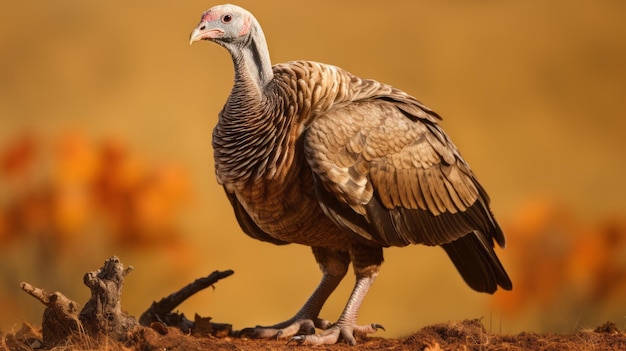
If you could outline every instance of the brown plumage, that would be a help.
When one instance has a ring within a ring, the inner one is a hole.
[[[272,66],[261,26],[248,11],[233,5],[220,5],[203,13],[200,24],[192,33],[190,41],[209,40],[224,46],[231,54],[235,68],[235,84],[214,128],[213,141],[217,180],[223,185],[241,227],[251,237],[276,244],[296,243],[310,246],[323,274],[320,285],[294,318],[270,327],[249,328],[247,332],[258,337],[288,337],[300,343],[315,344],[333,343],[342,338],[353,345],[355,331],[370,333],[381,327],[378,323],[358,327],[356,320],[358,310],[383,261],[382,248],[412,244],[439,245],[443,247],[466,282],[477,291],[492,293],[498,288],[511,289],[512,284],[493,249],[494,241],[503,247],[505,239],[489,208],[489,198],[452,142],[439,125],[440,117],[410,95],[383,83],[354,76],[338,67],[309,61],[298,61]],[[347,272],[349,263],[353,264],[357,281],[348,304],[336,323],[332,324],[317,317],[322,305]],[[313,336],[314,326],[326,330]]]

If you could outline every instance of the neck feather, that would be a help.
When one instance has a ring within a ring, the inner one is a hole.
[[[284,117],[281,111],[267,108],[276,104],[274,91],[268,86],[274,77],[267,45],[262,31],[256,20],[253,20],[247,42],[226,45],[232,56],[235,68],[235,82],[230,96],[221,114],[213,135],[214,154],[218,181],[223,184],[243,183],[252,180],[275,176],[279,167],[286,162],[288,154],[281,151],[289,149],[284,144],[288,142],[289,129],[285,125],[290,119]]]
[[[272,67],[268,47],[262,30],[257,21],[253,19],[248,40],[235,50],[231,50],[231,53],[235,67],[235,90],[238,84],[243,86],[241,87],[254,88],[254,93],[261,95],[266,85],[273,79]]]

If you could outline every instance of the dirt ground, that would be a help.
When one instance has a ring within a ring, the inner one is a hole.
[[[620,350],[626,349],[626,333],[610,321],[594,330],[586,330],[570,335],[523,333],[512,335],[491,334],[487,332],[480,320],[467,320],[428,326],[404,338],[390,339],[375,337],[359,337],[357,346],[350,346],[342,343],[334,345],[313,347],[317,350],[419,350],[427,351],[448,350]],[[157,327],[153,328],[141,327],[130,333],[129,341],[123,344],[104,339],[95,340],[79,335],[53,349],[62,350],[88,349],[93,350],[139,350],[143,351],[178,350],[192,351],[197,350],[262,350],[273,351],[303,349],[309,348],[292,343],[288,344],[283,340],[258,340],[228,336],[196,336],[184,333],[173,327]],[[42,349],[41,328],[25,323],[18,332],[2,335],[0,342],[0,350],[35,350]]]

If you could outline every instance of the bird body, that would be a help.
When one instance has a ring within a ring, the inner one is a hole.
[[[244,232],[254,238],[276,244],[295,243],[310,246],[323,274],[322,282],[304,306],[293,318],[274,326],[253,328],[252,333],[258,337],[292,336],[295,341],[316,344],[334,343],[340,338],[354,344],[353,332],[375,332],[381,325],[358,326],[355,319],[360,305],[383,261],[382,248],[412,244],[439,245],[443,247],[467,283],[475,290],[492,293],[500,286],[509,290],[512,284],[493,249],[494,241],[503,246],[504,236],[489,208],[489,198],[469,167],[439,124],[440,116],[407,93],[371,79],[361,79],[338,67],[310,61],[296,61],[272,66],[262,30],[255,18],[248,11],[233,5],[219,5],[205,12],[189,40],[209,40],[224,46],[231,54],[235,68],[235,83],[213,133],[213,147],[217,180],[224,188]],[[346,308],[337,322],[332,325],[318,317],[322,305],[346,273],[349,262],[353,264],[357,282]],[[295,335],[299,332],[310,334],[313,326],[326,330],[319,335]]]
[[[315,70],[315,74],[331,75],[331,67],[309,62],[296,62],[274,66],[274,78],[265,88],[260,100],[252,104],[231,96],[220,114],[220,119],[213,133],[213,142],[217,180],[241,207],[241,216],[247,215],[258,228],[268,236],[267,241],[347,249],[351,240],[349,234],[338,228],[321,210],[315,192],[311,170],[305,159],[301,136],[306,130],[308,122],[316,117],[309,111],[304,111],[299,107],[305,104],[321,107],[320,98],[328,98],[327,94],[320,95],[314,100],[312,90],[321,85],[294,87],[300,91],[292,95],[294,82],[314,81],[305,76],[312,71],[311,67],[324,67],[329,71]],[[244,96],[254,95],[256,88],[251,84],[244,84],[235,96],[248,89]]]
[[[364,98],[370,98],[373,93],[387,94],[393,91],[392,87],[369,80],[362,80],[334,66],[308,61],[299,61],[273,66],[273,79],[264,89],[261,100],[252,104],[237,98],[242,90],[231,96],[220,115],[220,120],[214,131],[213,138],[217,179],[225,188],[228,193],[232,193],[245,211],[262,230],[273,238],[281,241],[306,245],[348,249],[354,235],[338,227],[323,211],[313,185],[313,172],[305,154],[303,134],[309,133],[308,126],[321,116],[333,110],[338,110]],[[323,124],[315,136],[333,135],[326,129],[330,127],[338,132],[336,137],[345,136],[341,119],[337,119],[335,125]],[[254,91],[244,94],[250,99]],[[342,177],[339,173],[334,172],[335,177]],[[368,198],[373,194],[370,186]],[[246,85],[253,91],[252,85]],[[366,189],[358,189],[361,193]]]

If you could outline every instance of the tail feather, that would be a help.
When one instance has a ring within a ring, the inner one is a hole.
[[[498,286],[506,290],[512,290],[512,282],[494,251],[492,241],[487,239],[481,232],[474,232],[442,246],[467,284],[473,289],[480,292],[493,293],[497,290]]]

